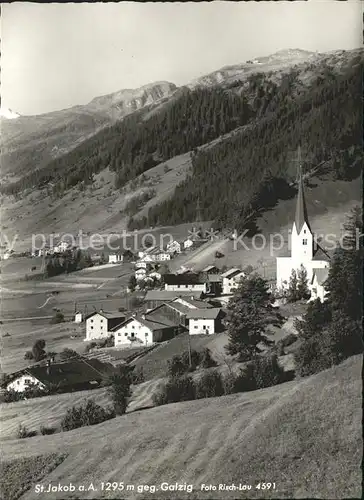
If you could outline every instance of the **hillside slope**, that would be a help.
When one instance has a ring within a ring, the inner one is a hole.
[[[3,442],[3,460],[49,453],[56,449],[60,452],[66,451],[69,455],[63,463],[43,479],[42,483],[81,484],[93,484],[100,489],[101,482],[116,481],[135,486],[127,494],[128,499],[138,498],[137,485],[156,485],[158,498],[179,499],[212,499],[212,492],[201,492],[201,484],[252,484],[252,490],[247,494],[249,498],[338,498],[361,497],[361,478],[362,438],[361,425],[362,409],[361,356],[357,356],[334,368],[308,378],[249,393],[169,405],[126,415],[96,426],[50,436]],[[161,491],[162,482],[193,484],[193,493]],[[125,498],[126,492],[103,492],[99,490],[82,493],[78,498]],[[213,491],[213,499],[242,498],[242,492]],[[259,482],[275,482],[275,490],[265,491],[254,489]],[[32,490],[23,496],[24,500],[43,498]],[[52,493],[54,499],[72,498],[69,493]]]

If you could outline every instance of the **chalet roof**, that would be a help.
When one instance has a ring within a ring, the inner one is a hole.
[[[28,373],[45,385],[56,384],[61,386],[76,385],[102,379],[102,378],[105,373],[109,373],[113,370],[112,365],[102,363],[98,360],[94,359],[90,360],[79,359],[58,363],[51,363],[49,366],[45,365],[34,365],[12,375],[13,380],[20,376]]]
[[[185,274],[165,274],[164,276],[164,280],[165,284],[170,285],[184,285],[203,284],[204,280],[197,274],[191,273],[187,273]]]
[[[147,292],[147,293],[144,299],[146,301],[158,300],[162,301],[173,300],[179,297],[184,298],[188,297],[191,298],[192,296],[196,298],[200,298],[203,292],[187,291],[180,291],[158,290],[151,290]]]
[[[135,315],[130,317],[122,323],[111,329],[111,331],[115,331],[129,323],[134,320],[147,327],[152,331],[170,328],[178,325],[169,319],[167,318],[157,311],[153,309],[153,310],[148,313]]]
[[[221,313],[221,308],[212,308],[210,309],[192,309],[186,314],[187,319],[216,319]]]
[[[202,268],[202,272],[208,273],[209,272],[212,270],[217,269],[218,271],[218,268],[214,265],[209,265],[203,269]]]
[[[229,278],[229,279],[233,277],[233,276],[238,274],[242,272],[240,269],[236,268],[231,268],[233,269],[230,269],[221,274],[221,277],[224,278]]]
[[[297,233],[301,233],[300,232],[305,222],[310,230],[311,231],[308,220],[307,209],[305,201],[304,192],[302,172],[300,168],[300,172],[299,185],[298,194],[296,206],[295,218],[295,222]]]
[[[190,297],[178,297],[181,299],[185,302],[186,302],[192,306],[197,307],[195,308],[201,309],[212,308],[211,304],[202,300],[199,300],[193,299]],[[177,297],[173,303],[179,299]],[[188,309],[191,310],[191,308]]]
[[[105,318],[109,320],[110,319],[120,319],[120,321],[121,321],[125,320],[125,315],[124,315],[120,313],[113,313],[102,311],[94,311],[86,316],[86,320],[97,314],[99,314]]]
[[[314,282],[315,276],[319,285],[323,285],[323,283],[327,280],[329,273],[329,272],[328,268],[313,268],[313,273],[311,281],[311,284]]]
[[[184,314],[185,314],[192,309],[188,306],[180,303],[181,302],[171,301],[173,302],[169,302],[165,303],[166,306],[176,310],[181,313]]]

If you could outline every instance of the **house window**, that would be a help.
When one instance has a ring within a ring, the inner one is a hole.
[[[307,239],[303,239],[302,242],[303,245],[307,245]]]
[[[93,319],[89,320],[92,322],[90,323],[93,323]]]
[[[19,379],[18,381],[17,379],[17,385],[21,384],[20,383]]]
[[[148,336],[148,332],[145,332],[145,336],[147,337]]]
[[[134,332],[131,332],[131,337],[134,338]]]
[[[125,337],[129,336],[128,335],[127,331],[125,334]]]
[[[28,384],[31,383],[31,380],[27,378],[25,380],[24,378],[24,383]]]
[[[306,230],[304,230],[303,233],[306,234]]]
[[[93,329],[93,326],[91,326],[91,329]]]
[[[195,325],[194,328],[197,329],[198,327],[198,325]]]

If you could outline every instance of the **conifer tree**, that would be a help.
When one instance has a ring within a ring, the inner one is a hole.
[[[287,300],[290,302],[294,302],[298,300],[299,299],[298,288],[298,283],[297,274],[296,272],[293,268],[292,270],[289,282],[289,286],[287,296]]]
[[[297,296],[299,300],[302,299],[308,299],[310,296],[310,292],[308,287],[307,272],[304,266],[301,264],[300,268],[297,273]]]

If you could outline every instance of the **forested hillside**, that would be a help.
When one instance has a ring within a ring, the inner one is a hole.
[[[305,172],[323,177],[328,175],[340,179],[352,179],[359,176],[363,156],[361,146],[362,109],[358,104],[361,100],[363,61],[363,52],[345,55],[338,72],[336,65],[310,63],[304,67],[294,67],[283,73],[257,73],[247,76],[244,80],[216,86],[178,89],[172,98],[158,106],[146,106],[100,132],[70,152],[31,172],[15,183],[1,186],[1,193],[19,196],[25,189],[45,187],[58,197],[76,185],[81,191],[93,183],[94,175],[108,168],[117,174],[114,189],[120,189],[128,182],[162,162],[191,150],[192,169],[187,178],[178,185],[172,197],[150,208],[147,217],[130,220],[129,228],[140,228],[151,225],[171,225],[192,221],[196,218],[196,203],[198,197],[204,220],[217,220],[221,224],[240,228],[253,219],[259,211],[273,207],[279,198],[291,198],[296,194],[291,182],[295,180],[297,165],[291,159],[301,144]]]

